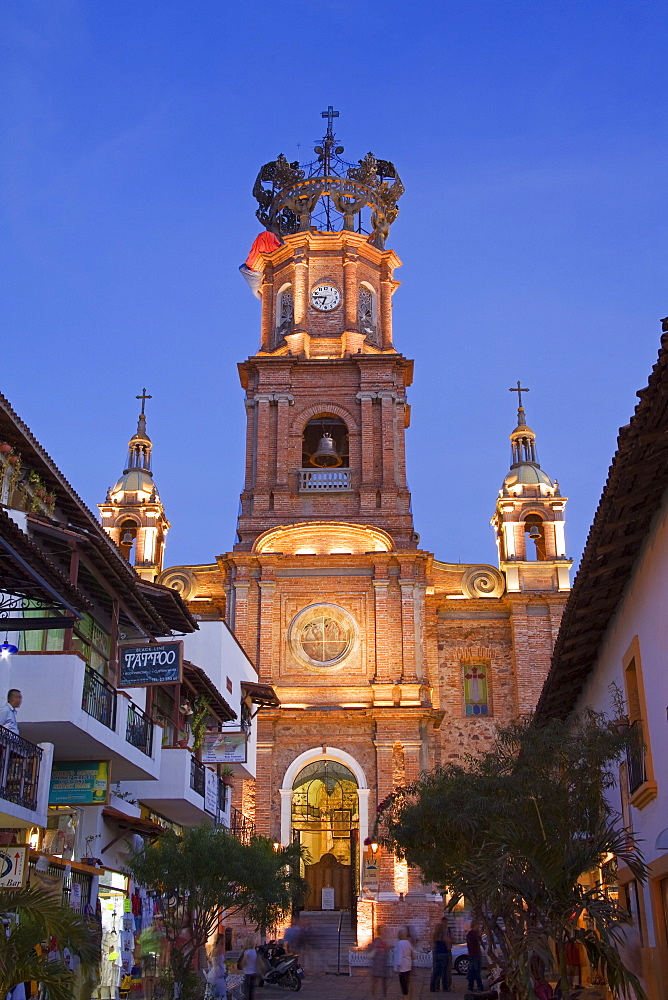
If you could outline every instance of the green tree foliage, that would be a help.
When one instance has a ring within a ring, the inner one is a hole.
[[[533,998],[532,975],[538,969],[556,965],[565,994],[568,990],[565,949],[569,940],[582,943],[593,966],[603,972],[613,990],[642,992],[635,976],[626,968],[618,950],[631,916],[607,898],[600,885],[585,877],[613,855],[640,881],[646,879],[646,868],[636,843],[607,803],[605,792],[615,783],[616,764],[625,753],[631,737],[621,733],[601,714],[588,711],[566,723],[555,719],[540,728],[527,718],[498,729],[492,749],[478,757],[466,757],[437,769],[390,796],[379,807],[377,830],[380,842],[421,869],[426,882],[434,882],[452,895],[448,905],[453,909],[463,898],[482,921],[505,969],[507,983],[523,998]]]
[[[99,935],[84,918],[74,912],[48,892],[40,888],[25,888],[17,890],[2,890],[0,897],[0,915],[9,932],[0,934],[0,996],[4,996],[19,983],[33,980],[42,982],[47,990],[50,1000],[71,1000],[79,988],[81,995],[90,995],[90,977],[99,963]],[[46,954],[38,955],[36,948],[47,943],[52,936],[57,940],[60,948],[67,948],[81,960],[81,974],[76,976],[62,960],[48,960]]]
[[[294,845],[274,851],[272,842],[262,837],[255,837],[246,845],[226,832],[203,825],[188,829],[180,837],[168,831],[154,844],[147,845],[129,860],[128,869],[138,883],[161,892],[163,928],[170,947],[170,961],[173,980],[186,990],[192,978],[193,961],[198,951],[214,932],[222,909],[229,914],[241,911],[263,930],[272,925],[288,913],[294,900],[301,900],[308,886],[300,874],[300,846]]]

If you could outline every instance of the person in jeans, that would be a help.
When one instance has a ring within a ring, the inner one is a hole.
[[[445,937],[446,928],[443,921],[439,921],[434,930],[432,941],[432,971],[430,983],[430,992],[436,992],[442,990],[447,992],[450,988],[447,981],[449,950],[446,944]]]
[[[474,982],[477,982],[477,989],[481,991],[484,989],[481,976],[481,949],[482,941],[479,930],[479,922],[474,919],[471,923],[466,939],[469,960],[468,973],[468,991],[472,993],[475,989]]]
[[[400,930],[398,934],[398,941],[394,951],[394,970],[398,972],[401,992],[403,996],[408,996],[410,992],[410,973],[412,968],[413,950],[406,930]]]
[[[245,1000],[253,1000],[254,992],[255,979],[258,969],[258,954],[255,948],[253,938],[249,937],[246,941],[246,946],[239,959],[238,966],[244,975],[244,994]]]

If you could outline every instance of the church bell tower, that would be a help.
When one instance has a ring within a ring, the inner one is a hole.
[[[135,397],[141,400],[141,412],[139,416],[137,430],[128,443],[128,456],[123,474],[113,487],[108,490],[105,503],[98,505],[103,527],[141,578],[153,582],[161,571],[163,566],[165,539],[170,526],[155,484],[151,467],[152,443],[146,431],[145,401],[151,398],[144,389],[142,395]]]
[[[521,394],[529,391],[518,382],[517,387],[510,390],[518,393],[517,425],[510,436],[512,461],[498,496],[495,513],[491,522],[496,535],[500,567],[506,578],[506,586],[509,593],[542,590],[566,591],[570,589],[569,572],[573,562],[566,557],[565,524],[564,515],[567,499],[561,495],[558,482],[547,475],[538,462],[535,432],[526,424],[526,417]]]
[[[392,296],[398,285],[393,273],[401,261],[384,245],[403,187],[394,165],[369,154],[355,166],[344,162],[332,128],[333,111],[328,113],[328,128],[312,164],[289,163],[282,155],[261,168],[253,190],[260,206],[257,215],[265,227],[242,270],[262,302],[261,343],[258,352],[239,366],[247,413],[247,458],[236,551],[250,550],[258,536],[269,529],[299,521],[343,521],[369,525],[381,522],[402,549],[416,548],[405,469],[404,432],[410,417],[405,392],[412,379],[412,363],[394,349],[392,333]]]

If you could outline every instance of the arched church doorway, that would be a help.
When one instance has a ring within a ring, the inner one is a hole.
[[[310,889],[305,905],[308,910],[335,909],[349,909],[353,913],[359,889],[358,881],[359,861],[359,804],[358,783],[352,771],[339,761],[319,759],[308,764],[297,773],[292,786],[291,822],[293,839],[299,842],[308,853],[303,873],[309,884]]]

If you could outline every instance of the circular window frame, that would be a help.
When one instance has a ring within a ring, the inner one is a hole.
[[[358,646],[359,642],[359,631],[355,619],[349,612],[337,605],[324,602],[307,606],[299,611],[292,620],[288,628],[288,645],[293,655],[298,662],[309,669],[321,673],[330,673],[341,668]],[[329,616],[348,630],[349,640],[346,647],[340,655],[328,661],[317,661],[308,656],[302,646],[301,637],[304,627],[317,618],[325,615]]]

